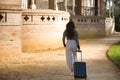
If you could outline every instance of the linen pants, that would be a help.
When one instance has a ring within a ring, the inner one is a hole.
[[[73,62],[77,60],[76,49],[77,51],[77,45],[75,40],[67,40],[66,49],[66,59],[67,65],[71,72],[73,72],[74,68],[73,64],[75,63]]]

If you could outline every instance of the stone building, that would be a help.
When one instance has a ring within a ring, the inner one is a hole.
[[[71,19],[75,22],[76,28],[78,31],[81,39],[82,38],[100,37],[106,35],[106,28],[107,26],[107,31],[108,33],[111,32],[111,24],[109,27],[108,24],[112,22],[110,22],[111,18],[106,20],[108,21],[106,23],[105,18],[105,16],[106,0],[0,0],[0,51],[1,49],[0,54],[11,53],[20,53],[23,51],[31,52],[49,49],[53,49],[58,48],[63,46],[62,43],[62,34],[65,28],[66,23]]]

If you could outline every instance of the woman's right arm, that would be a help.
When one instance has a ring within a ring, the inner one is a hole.
[[[80,51],[79,39],[78,36],[78,32],[76,30],[76,37],[77,47]]]

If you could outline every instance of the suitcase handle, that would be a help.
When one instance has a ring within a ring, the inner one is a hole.
[[[81,63],[82,61],[82,51],[78,51],[78,50],[75,52],[80,52],[81,56]]]

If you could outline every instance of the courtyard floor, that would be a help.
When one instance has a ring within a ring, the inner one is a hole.
[[[67,66],[66,67],[65,52],[65,48],[61,48],[59,49],[51,50],[32,53],[28,53],[24,52],[18,55],[14,55],[7,57],[2,55],[2,57],[0,57],[0,80],[74,80],[74,78],[70,73]],[[120,80],[120,71],[107,57],[106,53],[110,46],[115,43],[119,41],[120,41],[120,34],[118,33],[114,34],[105,38],[89,39],[80,40],[81,48],[81,49],[83,52],[83,62],[84,60],[87,64],[87,76],[88,74],[87,80]],[[78,80],[80,80],[79,78]]]

